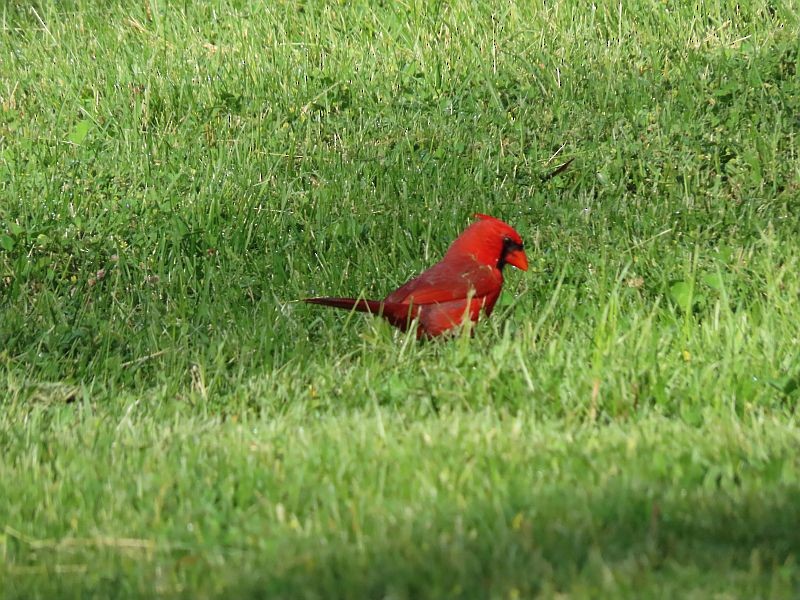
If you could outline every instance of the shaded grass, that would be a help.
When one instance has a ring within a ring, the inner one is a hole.
[[[597,586],[612,593],[634,594],[637,583],[665,585],[673,576],[679,589],[683,577],[699,590],[734,591],[741,581],[761,591],[764,584],[788,593],[797,582],[792,558],[798,551],[796,426],[756,415],[741,420],[714,415],[702,430],[657,417],[622,426],[566,428],[490,411],[423,421],[384,411],[310,423],[305,415],[257,425],[183,418],[181,426],[156,425],[146,409],[134,409],[119,424],[81,410],[82,434],[63,432],[57,420],[75,421],[65,413],[39,428],[48,445],[32,439],[7,459],[25,469],[8,497],[12,506],[27,507],[12,519],[46,525],[54,540],[42,542],[5,530],[6,572],[25,590],[24,565],[84,565],[79,586],[69,577],[60,578],[53,589],[111,589],[105,575],[116,568],[132,569],[127,592],[142,593],[226,589],[272,595],[372,596],[463,595],[506,595],[513,588],[522,593],[585,592]],[[93,464],[85,461],[82,448],[95,448]],[[710,578],[697,577],[698,570],[715,574]]]

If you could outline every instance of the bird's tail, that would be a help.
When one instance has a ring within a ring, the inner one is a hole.
[[[331,297],[319,297],[315,298],[308,298],[303,300],[304,302],[314,304],[328,306],[346,310],[355,310],[355,311],[372,313],[377,315],[383,313],[383,303],[379,301],[362,299]]]
[[[406,331],[410,323],[418,314],[418,307],[402,303],[360,299],[330,297],[304,298],[306,303],[328,306],[346,310],[353,310],[382,316],[399,329]]]

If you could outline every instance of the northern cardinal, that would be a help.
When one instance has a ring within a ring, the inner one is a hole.
[[[491,216],[476,214],[478,221],[470,225],[452,244],[441,261],[392,292],[383,301],[332,297],[307,298],[304,302],[381,315],[402,331],[406,331],[413,320],[418,319],[417,337],[435,337],[459,325],[467,318],[476,322],[482,309],[489,316],[501,292],[504,266],[508,264],[525,271],[529,266],[520,235],[508,224]]]

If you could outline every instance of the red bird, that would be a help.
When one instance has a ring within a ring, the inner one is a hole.
[[[406,331],[412,320],[418,320],[417,337],[435,337],[459,325],[467,318],[476,322],[482,309],[489,316],[501,292],[504,266],[508,264],[526,272],[528,264],[521,237],[512,227],[500,220],[486,215],[476,214],[479,220],[468,227],[452,244],[441,261],[389,294],[383,301],[332,297],[310,298],[304,302],[381,315],[401,331]]]

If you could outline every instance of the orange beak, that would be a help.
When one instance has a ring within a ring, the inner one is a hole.
[[[526,254],[523,250],[519,249],[520,250],[514,250],[506,254],[505,259],[506,264],[511,265],[523,271],[527,271],[528,267],[528,262]]]

